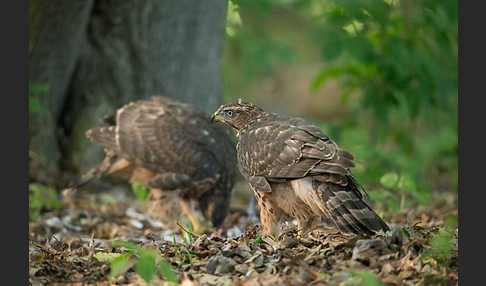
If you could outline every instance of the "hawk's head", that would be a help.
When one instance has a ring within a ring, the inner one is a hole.
[[[211,116],[211,121],[215,121],[222,122],[227,124],[238,131],[244,129],[257,119],[263,114],[265,114],[264,110],[252,104],[239,101],[238,103],[232,103],[220,106],[216,112]]]

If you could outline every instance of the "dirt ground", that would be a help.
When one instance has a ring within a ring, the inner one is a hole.
[[[292,224],[276,239],[261,234],[260,226],[250,221],[246,212],[249,191],[240,185],[241,189],[234,194],[230,213],[225,223],[228,229],[228,237],[212,237],[206,234],[194,235],[191,242],[183,239],[184,232],[181,227],[170,228],[164,223],[145,214],[141,205],[127,189],[115,188],[101,192],[79,191],[62,199],[62,208],[43,211],[38,219],[29,223],[29,280],[31,285],[148,285],[136,272],[134,262],[126,267],[126,271],[116,277],[110,277],[110,263],[99,257],[124,251],[122,247],[112,245],[117,240],[131,242],[155,251],[168,262],[181,285],[420,285],[458,285],[457,222],[451,228],[447,221],[458,219],[455,194],[441,194],[432,207],[420,209],[406,209],[397,213],[385,212],[380,213],[393,230],[389,233],[364,238],[343,235],[332,231],[325,233],[316,231],[304,236],[299,236]],[[437,250],[440,246],[440,233],[452,238],[451,247],[445,254]],[[150,285],[174,285],[157,272]]]

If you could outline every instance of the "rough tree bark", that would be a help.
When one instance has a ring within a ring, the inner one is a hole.
[[[78,173],[86,171],[100,161],[103,155],[101,148],[89,143],[83,135],[88,128],[100,125],[103,117],[115,112],[118,107],[131,101],[156,95],[163,95],[194,104],[209,113],[217,108],[222,100],[221,59],[227,1],[223,0],[200,1],[178,0],[117,1],[113,0],[51,1],[30,0],[30,6],[29,83],[48,83],[49,89],[48,94],[32,95],[40,101],[43,111],[41,115],[30,114],[30,149],[38,155],[38,160],[31,160],[31,179],[44,181],[55,177],[61,171],[69,170]]]

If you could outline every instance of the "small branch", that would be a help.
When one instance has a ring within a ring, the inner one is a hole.
[[[198,235],[197,235],[192,232],[188,230],[182,225],[181,225],[179,221],[178,220],[177,224],[183,231],[195,237],[196,237],[196,239],[200,236]]]

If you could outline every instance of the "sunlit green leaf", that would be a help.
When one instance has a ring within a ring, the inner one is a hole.
[[[129,250],[136,251],[140,250],[141,248],[141,247],[133,243],[128,242],[119,240],[117,240],[113,242],[113,246],[118,247],[123,247]]]
[[[132,186],[132,190],[139,201],[145,201],[149,195],[150,191],[148,188],[147,188],[142,184],[135,182],[133,182],[131,186]]]
[[[42,208],[58,208],[62,207],[62,203],[58,200],[58,196],[55,190],[49,187],[39,184],[33,183],[29,185],[29,208],[34,211],[34,216],[37,217],[39,212]],[[35,219],[34,217],[31,219]]]
[[[399,188],[407,192],[408,192],[412,193],[417,191],[417,187],[414,181],[410,175],[406,174],[402,174],[401,176],[398,184],[398,188]]]
[[[385,284],[380,281],[373,273],[367,272],[354,272],[353,271],[352,276],[357,278],[360,280],[359,285],[368,286],[385,286]]]
[[[108,194],[103,194],[101,197],[101,202],[105,204],[112,205],[116,205],[117,203],[116,199],[112,196]]]
[[[454,214],[450,214],[446,216],[445,215],[444,222],[444,226],[447,230],[452,231],[453,231],[457,228],[458,224],[458,216]]]
[[[444,231],[440,231],[432,237],[431,242],[430,249],[428,249],[424,252],[422,257],[425,258],[429,257],[433,258],[441,263],[447,262],[454,247],[453,243],[453,239],[452,235],[448,232]]]
[[[176,275],[173,271],[170,266],[166,261],[162,259],[159,263],[158,266],[159,271],[164,278],[170,282],[179,283],[179,282]]]
[[[360,22],[356,20],[353,20],[351,23],[343,27],[343,29],[351,35],[353,36],[360,32],[363,28],[363,23]]]
[[[111,260],[110,265],[110,276],[112,277],[116,277],[125,271],[126,271],[130,264],[130,259],[133,254],[134,253],[125,253]]]
[[[393,188],[397,187],[399,179],[399,175],[397,173],[391,172],[389,173],[387,173],[381,177],[380,182],[382,185],[388,188]]]
[[[242,25],[242,21],[238,10],[238,5],[234,3],[230,0],[229,2],[228,0],[227,16],[226,21],[226,32],[229,37],[234,36],[236,32],[236,29],[240,27]]]
[[[153,274],[155,273],[155,264],[156,252],[151,250],[142,250],[139,252],[139,256],[137,261],[135,267],[136,272],[147,282],[151,282],[153,278]]]
[[[99,261],[102,262],[110,262],[114,259],[122,255],[121,253],[111,253],[101,252],[97,252],[92,256],[95,258]]]

